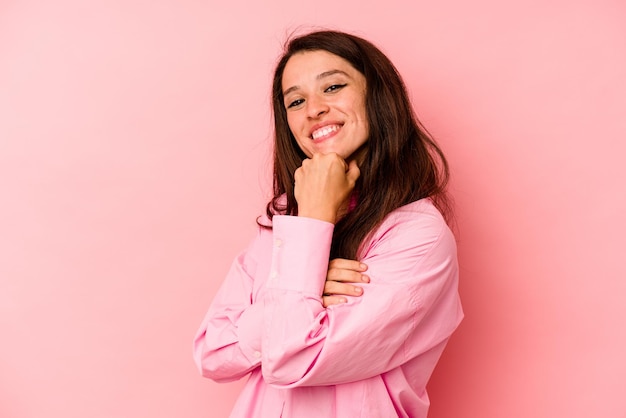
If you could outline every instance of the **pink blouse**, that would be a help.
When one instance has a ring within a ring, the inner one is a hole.
[[[455,239],[442,217],[428,198],[400,207],[391,213],[362,247],[361,259],[368,267],[369,283],[358,284],[365,289],[361,297],[347,297],[348,303],[323,308],[321,296],[326,277],[334,225],[320,220],[293,216],[274,216],[272,230],[261,228],[248,249],[235,259],[198,332],[194,344],[194,358],[202,374],[218,382],[227,382],[251,375],[231,414],[233,418],[381,417],[426,417],[429,405],[426,384],[450,336],[462,319],[463,314],[458,294],[458,272]]]

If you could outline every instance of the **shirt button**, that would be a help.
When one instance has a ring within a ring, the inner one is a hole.
[[[278,239],[275,239],[274,243],[275,247],[281,247],[282,243],[282,240]]]
[[[261,357],[261,353],[259,351],[255,351],[254,353],[254,357],[256,358],[260,358]]]
[[[278,272],[274,270],[274,271],[271,272],[270,277],[270,278],[274,279],[278,277]]]

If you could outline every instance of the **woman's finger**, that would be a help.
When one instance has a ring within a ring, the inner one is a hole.
[[[341,304],[347,302],[347,299],[344,297],[332,295],[328,295],[330,296],[324,296],[322,297],[322,301],[324,308],[327,308],[328,306]]]
[[[327,273],[327,280],[344,282],[363,283],[367,283],[370,281],[368,276],[361,271],[363,271],[360,267],[357,271],[352,268],[346,268],[338,267],[334,266],[329,266]]]
[[[323,293],[325,295],[335,295],[356,296],[360,296],[363,294],[363,290],[361,287],[350,284],[334,281],[330,281],[326,280]]]
[[[367,270],[367,265],[356,260],[342,259],[338,258],[330,261],[327,276],[327,280],[346,282],[352,282],[357,283],[362,282],[366,283],[369,282],[369,277],[362,273]]]
[[[352,270],[357,271],[367,271],[367,265],[357,260],[346,259],[340,258],[335,258],[329,262],[329,269],[334,268],[339,268]]]
[[[354,283],[368,283],[370,280],[368,276],[360,272],[356,272],[352,270],[340,269],[333,268],[328,270],[327,275],[327,281],[345,282]]]

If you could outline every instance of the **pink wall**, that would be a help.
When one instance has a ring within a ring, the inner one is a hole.
[[[445,353],[431,383],[432,418],[626,417],[623,381],[626,376],[626,268],[624,263],[626,151],[626,9],[619,0],[503,2],[494,0],[425,2],[316,1],[312,2],[273,1],[265,7],[237,2],[59,0],[54,2],[6,1],[0,3],[0,412],[2,418],[225,417],[241,384],[219,385],[199,378],[191,359],[191,338],[232,257],[248,241],[268,190],[269,81],[271,68],[287,31],[302,24],[330,26],[359,33],[381,46],[403,72],[420,116],[448,153],[454,171],[452,190],[457,202],[463,296],[467,317]]]

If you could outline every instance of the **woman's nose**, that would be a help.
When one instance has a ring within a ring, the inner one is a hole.
[[[310,118],[317,118],[328,112],[328,106],[323,98],[315,97],[311,97],[307,102],[307,116]]]

